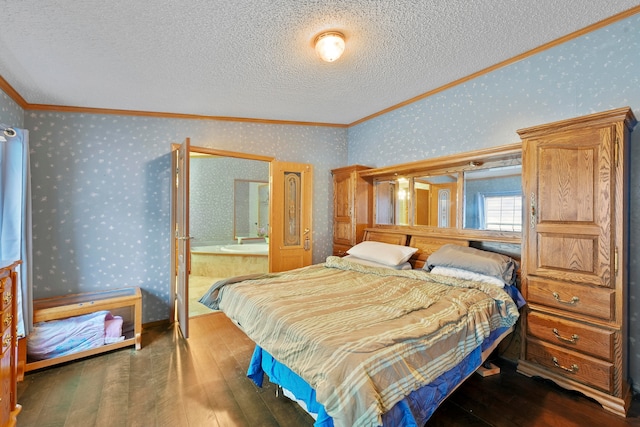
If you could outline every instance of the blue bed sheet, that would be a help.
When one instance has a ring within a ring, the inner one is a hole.
[[[403,400],[399,402],[388,412],[382,416],[384,426],[413,427],[423,426],[443,400],[452,392],[461,381],[475,371],[481,364],[482,351],[490,347],[508,328],[502,328],[492,332],[482,345],[469,354],[459,365],[444,373],[433,382],[413,392]],[[316,401],[315,391],[298,375],[276,360],[267,352],[256,345],[248,370],[247,375],[257,386],[262,387],[264,374],[268,375],[271,382],[287,389],[299,400],[305,402],[308,411],[317,415],[314,427],[333,427],[333,420],[325,411],[323,406]]]

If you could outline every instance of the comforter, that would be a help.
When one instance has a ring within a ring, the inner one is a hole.
[[[413,391],[430,382],[459,363],[476,348],[496,329],[513,326],[519,317],[517,306],[504,290],[491,285],[440,276],[417,270],[401,271],[364,266],[336,257],[329,257],[325,263],[286,272],[259,276],[253,279],[234,283],[222,282],[214,286],[210,295],[216,306],[241,327],[253,341],[305,380],[316,392],[317,401],[322,404],[337,426],[373,426],[381,424],[381,415]]]

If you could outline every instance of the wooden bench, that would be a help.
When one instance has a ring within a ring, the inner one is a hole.
[[[110,312],[115,316],[122,316],[124,340],[117,342],[63,356],[30,362],[26,360],[25,371],[34,370],[125,347],[135,345],[136,350],[141,349],[142,317],[142,304],[141,291],[137,286],[106,291],[76,294],[35,300],[33,304],[34,312],[34,324],[40,322],[68,318],[105,310]]]

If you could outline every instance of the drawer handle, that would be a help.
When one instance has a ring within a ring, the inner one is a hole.
[[[12,300],[12,294],[10,293],[4,294],[3,301],[5,305],[9,304]]]
[[[577,373],[579,369],[578,365],[574,364],[572,364],[570,368],[560,365],[556,357],[553,357],[553,362],[554,366],[561,369],[571,373]]]
[[[13,319],[13,316],[14,315],[10,314],[5,318],[3,323],[5,327],[9,326],[11,323]]]
[[[11,345],[12,339],[13,338],[12,335],[8,335],[3,341],[3,348],[7,348]]]
[[[580,337],[576,334],[572,334],[571,338],[567,338],[560,335],[559,331],[555,328],[554,328],[552,332],[556,337],[559,340],[575,344],[579,338]]]
[[[562,300],[557,292],[553,292],[553,296],[556,300],[558,302],[564,304],[574,305],[579,302],[579,298],[577,296],[573,296],[571,300],[570,301]]]

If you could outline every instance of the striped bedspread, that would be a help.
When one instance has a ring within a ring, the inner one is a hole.
[[[281,362],[297,373],[316,390],[318,402],[322,404],[337,426],[376,426],[381,424],[381,415],[410,393],[456,365],[485,339],[495,329],[514,325],[519,315],[516,305],[502,289],[494,286],[440,276],[417,270],[397,271],[359,265],[337,257],[329,257],[325,263],[287,272],[265,275],[255,279],[221,286],[217,295],[220,309],[240,326],[250,338]]]

